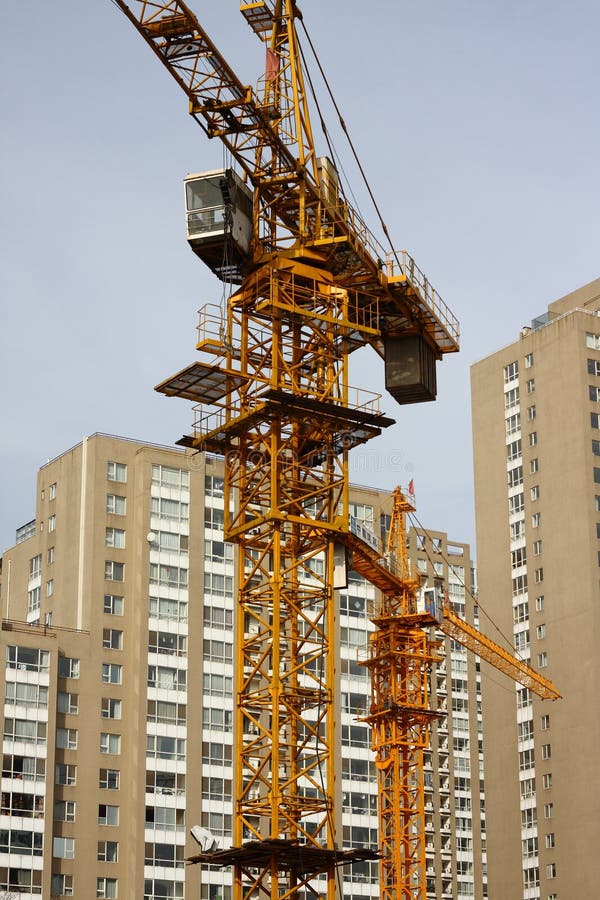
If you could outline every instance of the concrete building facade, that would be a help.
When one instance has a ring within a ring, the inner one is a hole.
[[[517,341],[472,366],[472,400],[479,587],[481,604],[523,657],[554,681],[564,698],[552,704],[540,701],[523,688],[504,684],[492,672],[484,680],[486,785],[490,897],[505,900],[581,900],[598,894],[596,847],[600,838],[600,780],[593,752],[600,738],[600,716],[596,693],[600,668],[600,278],[548,306],[547,311],[522,330]]]
[[[225,846],[231,841],[232,800],[235,549],[223,540],[223,460],[105,435],[94,435],[43,467],[38,474],[36,518],[18,530],[16,545],[4,553],[0,575],[3,735],[2,806],[0,813],[0,889],[24,896],[60,897],[225,900],[231,896],[231,873],[184,865],[197,849],[188,834],[199,823]],[[486,897],[480,680],[476,661],[450,642],[441,642],[439,663],[430,677],[443,713],[436,726],[425,766],[428,898]],[[338,830],[342,846],[377,846],[377,784],[367,725],[358,721],[369,705],[368,671],[359,664],[371,626],[367,615],[376,590],[352,572],[346,589],[339,592],[337,683],[339,701]],[[445,534],[410,531],[411,556],[424,577],[444,583],[460,611],[467,609],[473,570],[467,545],[449,542]],[[352,489],[352,514],[382,540],[389,522],[390,495],[358,486]],[[365,862],[343,876],[344,898],[378,897],[377,864]]]

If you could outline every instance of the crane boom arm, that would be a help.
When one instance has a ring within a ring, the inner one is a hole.
[[[330,198],[320,186],[305,100],[296,89],[300,78],[296,47],[290,55],[289,41],[282,37],[282,15],[270,0],[241,4],[241,11],[259,38],[278,49],[279,68],[273,82],[265,75],[265,96],[261,101],[251,87],[243,84],[183,0],[130,0],[130,6],[122,0],[113,0],[162,62],[189,99],[190,112],[208,136],[220,139],[260,195],[261,218],[270,224],[265,250],[275,249],[272,224],[278,223],[284,232],[279,247],[298,240],[324,257],[336,258],[331,267],[340,278],[362,286],[366,293],[383,295],[380,312],[389,327],[416,327],[428,334],[437,355],[459,350],[459,328],[457,320],[406,251],[387,251],[344,197]],[[300,14],[292,4],[292,16]]]
[[[454,613],[447,603],[443,610],[443,618],[439,626],[444,633],[510,677],[515,681],[529,689],[542,698],[556,700],[561,696],[553,684],[538,673],[525,662],[517,658]]]
[[[209,137],[219,137],[248,176],[254,180],[268,173],[256,171],[258,143],[267,144],[273,153],[268,162],[272,165],[275,157],[279,176],[296,171],[296,159],[270,123],[267,112],[260,104],[252,89],[241,82],[187,5],[179,0],[153,0],[134,0],[133,9],[121,0],[114,0],[189,98],[191,113]]]

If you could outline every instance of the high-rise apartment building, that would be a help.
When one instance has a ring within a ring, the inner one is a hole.
[[[552,704],[538,700],[522,687],[513,688],[491,674],[484,680],[486,785],[490,897],[505,900],[586,900],[598,894],[597,846],[600,839],[600,777],[594,754],[600,738],[600,711],[596,692],[600,671],[600,278],[549,305],[546,313],[521,330],[519,340],[472,366],[472,393],[479,590],[481,605],[524,658],[554,681],[564,698]]]
[[[36,518],[17,531],[17,544],[3,555],[0,581],[2,612],[0,701],[4,723],[0,839],[0,890],[27,896],[167,900],[224,900],[231,896],[231,873],[183,864],[197,849],[188,832],[197,823],[227,847],[231,840],[232,817],[235,548],[224,542],[223,460],[104,435],[94,435],[43,467],[38,474]],[[452,642],[443,640],[431,680],[442,711],[425,762],[428,898],[486,897],[480,687],[477,662]],[[368,670],[362,664],[375,588],[352,571],[346,588],[339,592],[336,695],[339,701],[338,830],[340,846],[377,847],[377,784],[367,725],[359,720],[369,706]],[[411,556],[422,575],[443,581],[459,611],[464,611],[473,576],[468,546],[448,541],[443,533],[410,532]],[[352,489],[351,514],[381,541],[389,524],[390,495],[358,486]],[[346,900],[378,896],[377,863],[363,862],[341,876]]]

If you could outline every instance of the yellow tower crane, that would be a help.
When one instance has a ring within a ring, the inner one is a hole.
[[[256,0],[239,4],[242,15],[265,48],[265,72],[257,90],[241,82],[185,2],[115,1],[187,95],[190,112],[209,138],[219,138],[236,166],[186,178],[187,237],[193,250],[224,283],[237,286],[225,305],[201,310],[197,360],[156,387],[163,393],[195,402],[195,428],[178,443],[194,450],[208,450],[225,457],[225,539],[238,545],[237,596],[234,654],[236,710],[233,847],[197,855],[195,861],[234,868],[234,898],[336,897],[336,867],[375,855],[369,850],[341,850],[336,832],[336,721],[339,711],[335,690],[335,588],[345,583],[345,556],[352,547],[354,566],[383,591],[381,634],[393,617],[395,635],[405,628],[410,578],[391,573],[349,518],[348,452],[394,423],[379,410],[380,396],[349,386],[348,361],[354,350],[369,344],[385,361],[386,390],[401,404],[434,399],[436,361],[459,348],[459,324],[406,251],[384,250],[344,197],[333,163],[315,152],[297,32],[302,16],[294,0]],[[418,749],[407,765],[400,751],[387,766],[389,715],[380,715],[386,675],[379,639],[372,644],[373,699],[371,721],[381,775],[384,858],[382,897],[424,898],[422,828],[416,816],[401,809],[399,824],[390,825],[399,797],[410,795],[412,779],[422,780]],[[396,657],[389,675],[409,684],[413,668],[426,666],[430,647],[425,636]],[[430,714],[407,686],[409,721],[398,719],[394,728],[424,742]],[[413,632],[423,633],[424,620],[415,620]],[[409,653],[421,654],[416,664]]]
[[[352,552],[352,567],[378,586],[381,598],[374,603],[371,619],[376,629],[370,634],[369,653],[363,663],[371,672],[371,704],[365,720],[371,727],[372,743],[378,775],[379,833],[381,852],[380,900],[420,900],[426,896],[425,813],[423,751],[429,747],[430,724],[438,714],[429,692],[430,671],[438,660],[438,630],[450,637],[543,699],[558,699],[560,695],[552,683],[457,615],[438,589],[423,590],[419,576],[411,575],[406,538],[406,514],[416,511],[411,498],[398,487],[393,493],[392,515],[385,553],[381,553],[376,537],[355,529],[345,539]]]

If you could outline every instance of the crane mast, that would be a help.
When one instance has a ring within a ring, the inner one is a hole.
[[[365,848],[341,849],[338,828],[336,736],[336,588],[344,585],[346,561],[383,592],[367,662],[373,683],[369,716],[379,776],[383,900],[425,900],[422,762],[431,719],[427,672],[437,657],[428,630],[436,618],[417,608],[417,589],[402,552],[407,497],[397,492],[390,550],[386,557],[355,530],[349,514],[348,453],[395,423],[380,410],[380,396],[349,385],[349,358],[356,349],[369,345],[384,359],[387,391],[401,404],[435,399],[435,365],[444,354],[458,351],[459,324],[407,252],[384,250],[343,196],[332,163],[316,156],[296,30],[301,14],[294,0],[257,0],[240,3],[240,11],[264,47],[266,64],[258,91],[242,83],[184,2],[115,1],[188,97],[190,113],[209,137],[221,140],[242,177],[228,169],[191,179],[188,188],[197,206],[188,208],[188,238],[193,249],[221,279],[237,287],[224,306],[201,310],[197,360],[156,387],[160,392],[195,402],[194,428],[178,442],[195,451],[211,451],[225,458],[225,539],[238,545],[234,657],[236,702],[233,847],[199,854],[193,861],[234,868],[234,900],[258,897],[336,896],[336,867],[379,855]],[[201,203],[206,184],[221,200]],[[243,207],[247,206],[248,235],[240,238]]]

